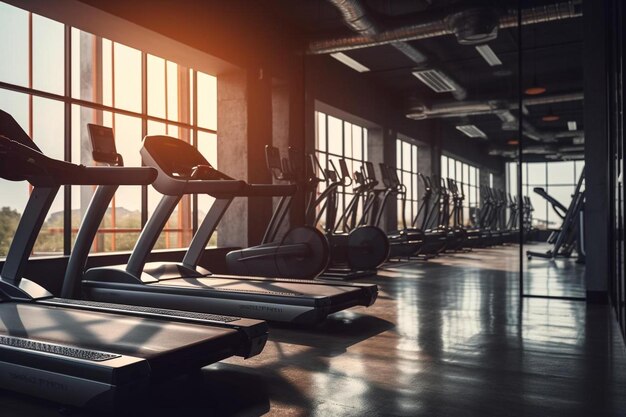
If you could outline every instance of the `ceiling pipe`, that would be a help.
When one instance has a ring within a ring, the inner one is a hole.
[[[512,101],[510,102],[502,100],[489,100],[485,101],[457,102],[444,102],[436,103],[430,106],[423,104],[418,104],[410,107],[405,117],[417,120],[423,120],[435,118],[446,118],[490,114],[496,114],[505,122],[512,121],[511,117],[507,114],[503,115],[502,112],[518,109],[518,101]],[[579,101],[584,100],[584,93],[573,93],[559,94],[542,97],[523,99],[523,105],[530,106],[560,103],[564,102]]]
[[[402,42],[452,35],[459,35],[459,27],[455,24],[464,14],[475,14],[482,9],[472,8],[462,9],[443,18],[438,18],[392,28],[379,29],[375,26],[365,13],[365,24],[360,19],[360,15],[352,10],[364,10],[357,0],[331,0],[332,3],[342,11],[344,18],[349,15],[353,25],[360,27],[361,31],[357,30],[358,35],[311,41],[306,53],[312,55],[327,54]],[[528,25],[580,17],[582,16],[582,0],[571,0],[569,1],[522,9],[522,25]],[[503,29],[517,27],[517,9],[510,9],[497,18],[496,29]],[[487,42],[489,34],[485,34],[481,40],[475,39],[476,43]],[[364,31],[370,28],[376,29],[374,33]],[[349,11],[344,12],[344,8]]]
[[[370,40],[375,39],[380,35],[381,31],[380,27],[369,15],[359,0],[329,0],[338,10],[342,15],[345,24],[360,35],[358,37]],[[428,61],[428,57],[423,54],[423,53],[407,43],[400,40],[393,40],[386,42],[417,64],[422,66]],[[445,74],[451,84],[454,86],[455,90],[451,92],[455,99],[460,100],[464,100],[467,96],[467,91],[447,74]],[[329,53],[340,51],[330,51]]]

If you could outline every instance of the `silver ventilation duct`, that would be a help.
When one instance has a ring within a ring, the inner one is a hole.
[[[437,118],[455,118],[491,114],[496,115],[502,122],[502,129],[511,131],[518,130],[518,118],[510,111],[518,108],[518,101],[487,100],[489,101],[459,102],[450,102],[436,103],[429,107],[424,104],[413,105],[405,116],[415,120],[423,120]],[[561,137],[581,136],[579,132],[560,132],[560,136],[539,131],[525,119],[522,124],[522,134],[526,137],[535,141],[554,142]],[[584,100],[584,93],[568,93],[535,98],[524,99],[523,104],[529,106],[559,103],[563,102]]]
[[[484,43],[493,38],[497,33],[497,29],[517,27],[517,10],[508,10],[500,16],[495,16],[496,24],[493,30],[489,31],[489,17],[486,9],[470,9],[460,10],[442,19],[438,18],[392,28],[378,29],[367,17],[358,1],[338,0],[331,0],[339,9],[344,17],[349,16],[350,21],[345,22],[350,25],[358,28],[358,35],[319,40],[310,42],[307,53],[312,55],[326,54],[401,42],[438,37],[442,36],[455,35],[460,42],[466,44]],[[522,9],[522,25],[528,25],[573,18],[582,16],[582,0],[570,0],[570,1]],[[370,33],[370,28],[374,29],[374,33]],[[359,11],[364,12],[361,16]]]
[[[518,105],[518,101],[490,100],[486,101],[452,102],[444,102],[436,103],[430,106],[423,104],[418,104],[410,107],[405,117],[417,120],[422,120],[436,118],[445,118],[489,114],[495,114],[499,116],[503,122],[512,122],[515,115],[502,113],[517,109]],[[574,101],[580,101],[584,99],[583,93],[566,93],[533,98],[523,99],[523,106],[530,106],[551,104]]]
[[[370,40],[376,39],[380,35],[381,31],[379,25],[369,16],[359,0],[329,0],[340,12],[346,25],[350,27],[353,31],[357,32],[359,38]],[[407,43],[400,40],[391,40],[386,44],[390,44],[396,49],[417,64],[422,66],[427,62],[428,58],[421,52]],[[466,90],[450,77],[446,75],[450,82],[454,86],[454,90],[450,91],[456,100],[464,100],[467,95]],[[330,51],[327,53],[339,52],[339,50],[335,51]]]

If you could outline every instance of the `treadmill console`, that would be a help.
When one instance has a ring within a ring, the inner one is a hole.
[[[195,180],[229,180],[233,179],[229,177],[217,170],[211,165],[207,163],[208,164],[198,165],[193,167],[189,178]]]
[[[121,158],[117,152],[115,142],[113,130],[112,128],[94,124],[87,124],[90,139],[92,146],[92,155],[95,162],[106,163],[112,165],[116,165],[120,164]]]

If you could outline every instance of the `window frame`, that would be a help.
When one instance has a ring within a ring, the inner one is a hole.
[[[141,138],[148,134],[148,122],[164,123],[168,130],[172,127],[188,130],[191,145],[198,148],[198,133],[217,135],[217,127],[213,129],[198,125],[198,74],[202,72],[175,62],[175,64],[188,69],[190,77],[189,90],[190,97],[189,122],[169,119],[167,113],[163,118],[148,113],[148,72],[147,57],[154,54],[135,48],[141,55],[141,111],[134,111],[79,98],[74,97],[72,91],[72,48],[73,28],[79,34],[81,29],[30,11],[25,10],[28,15],[27,45],[29,50],[28,68],[29,78],[26,86],[0,80],[0,89],[15,92],[25,95],[28,102],[28,127],[27,132],[32,138],[33,130],[33,103],[35,98],[41,98],[64,104],[63,160],[68,162],[72,161],[72,107],[75,106],[111,114],[113,118],[118,114],[141,120]],[[63,95],[33,88],[33,16],[42,16],[63,26]],[[76,225],[72,225],[72,186],[64,186],[61,194],[63,202],[63,250],[53,254],[67,256],[71,253],[73,229]],[[141,230],[148,220],[148,186],[142,186],[141,199]],[[198,226],[198,196],[194,195],[190,206],[192,222],[192,234],[196,233]],[[101,42],[107,38],[98,35],[90,34]],[[111,45],[125,45],[110,39]],[[164,60],[167,67],[169,59],[156,56]],[[175,247],[174,249],[182,249],[185,247]]]

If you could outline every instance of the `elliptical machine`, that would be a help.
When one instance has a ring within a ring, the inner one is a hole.
[[[341,170],[339,173],[333,161],[329,161],[331,168],[323,169],[315,155],[309,155],[307,170],[307,181],[308,201],[306,213],[307,219],[314,219],[313,225],[320,225],[323,215],[325,219],[324,231],[330,246],[330,261],[327,270],[322,274],[322,278],[335,279],[352,279],[375,274],[378,267],[382,265],[387,259],[389,254],[389,241],[385,232],[378,227],[370,225],[356,225],[352,228],[337,229],[338,211],[338,188],[352,186],[352,179],[344,159],[339,160]],[[326,189],[316,198],[317,187],[322,182],[326,182]],[[356,203],[353,209],[357,210]],[[321,175],[317,176],[316,171]]]
[[[541,195],[549,201],[554,210],[563,220],[560,228],[552,233],[547,242],[554,244],[553,249],[543,252],[527,251],[527,257],[529,260],[535,257],[543,258],[553,260],[559,257],[564,257],[569,258],[576,248],[578,256],[577,263],[585,263],[584,230],[584,223],[583,218],[584,214],[585,192],[582,188],[585,177],[584,168],[578,180],[570,205],[567,208],[551,196],[542,188],[535,188],[534,191]]]
[[[258,245],[229,252],[226,256],[226,260],[230,273],[237,275],[253,275],[257,276],[304,279],[313,279],[319,276],[327,267],[329,256],[329,245],[324,234],[315,228],[307,225],[293,227],[280,238],[278,237],[281,226],[284,222],[289,211],[293,197],[297,190],[296,177],[289,165],[289,160],[281,158],[279,150],[275,147],[266,144],[265,150],[267,166],[276,181],[289,181],[289,185],[256,184],[251,186],[257,189],[263,189],[264,193],[256,193],[265,196],[281,196],[263,236],[262,242]]]
[[[380,226],[382,220],[382,216],[390,198],[395,196],[400,198],[402,228],[388,232],[391,248],[390,257],[397,258],[418,256],[424,241],[424,232],[420,229],[408,227],[405,216],[406,206],[406,186],[402,184],[395,168],[381,163],[380,167],[382,182],[385,187],[385,191],[383,195],[375,217],[375,225]],[[372,165],[369,170],[374,170]]]

